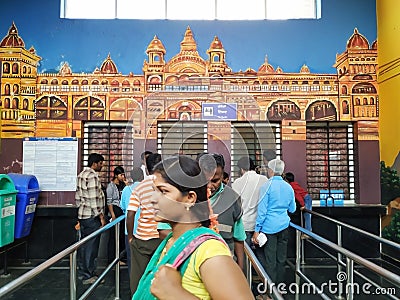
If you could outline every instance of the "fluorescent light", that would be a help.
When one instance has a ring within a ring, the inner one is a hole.
[[[260,20],[265,19],[265,0],[245,0],[247,1],[239,0],[217,0],[217,19],[222,20]]]
[[[60,14],[61,18],[80,19],[111,19],[115,18],[124,19],[159,19],[182,20],[260,20],[268,19],[272,20],[277,19],[316,19],[321,17],[321,0],[60,0]]]
[[[118,0],[117,3],[118,4],[117,9],[117,17],[120,19],[166,19],[166,1],[164,0]]]
[[[267,19],[299,19],[316,18],[316,0],[301,0],[303,1],[295,0],[266,0],[266,15]]]
[[[115,18],[116,14],[115,9],[115,0],[67,0],[65,7],[65,18],[78,19],[111,19]]]
[[[167,9],[167,19],[176,20],[215,20],[215,1],[213,0],[168,0]]]

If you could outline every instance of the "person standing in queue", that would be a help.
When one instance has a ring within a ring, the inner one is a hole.
[[[285,165],[283,161],[279,159],[274,159],[268,162],[268,177],[270,178],[260,189],[260,200],[258,205],[255,229],[252,240],[256,244],[260,243],[258,237],[260,233],[264,233],[268,239],[263,249],[265,257],[266,264],[265,268],[267,273],[275,284],[284,283],[285,275],[285,266],[287,257],[288,231],[290,220],[288,212],[294,213],[296,209],[296,205],[295,201],[294,192],[290,184],[283,180],[282,176]]]
[[[199,155],[198,160],[203,172],[205,172],[207,179],[209,180],[208,187],[210,194],[210,202],[214,212],[217,216],[218,220],[218,228],[219,232],[228,245],[238,264],[244,271],[244,243],[246,236],[242,220],[242,213],[243,213],[240,196],[230,187],[222,183],[225,164],[224,158],[222,154],[213,153],[215,154],[209,154]],[[210,161],[212,165],[209,164]]]
[[[112,180],[108,184],[106,190],[106,197],[107,205],[109,212],[109,217],[112,221],[124,214],[120,206],[120,202],[121,196],[122,191],[126,185],[126,180],[124,168],[121,166],[116,166],[113,171],[113,176]],[[110,263],[114,260],[115,256],[115,228],[113,228],[108,231],[109,232],[108,249],[108,263]],[[124,248],[124,234],[123,229],[125,226],[125,221],[121,221],[119,240],[120,250],[121,252]]]
[[[152,195],[154,191],[153,176],[152,177],[153,168],[157,163],[161,161],[161,155],[157,153],[152,153],[147,156],[146,163],[150,176],[142,181],[133,191],[130,198],[127,210],[128,212],[126,220],[128,237],[131,253],[131,258],[130,285],[131,293],[134,294],[137,288],[139,281],[143,274],[149,261],[157,248],[170,229],[170,226],[162,223],[158,224],[154,218],[154,209],[151,200]],[[137,219],[137,227],[134,234],[133,230],[136,217]],[[138,217],[135,215],[139,213]]]
[[[155,191],[152,197],[156,221],[167,222],[171,225],[172,230],[156,250],[148,265],[133,297],[134,300],[203,299],[221,300],[225,299],[246,300],[253,299],[250,289],[242,272],[231,256],[230,250],[221,236],[210,228],[214,228],[210,218],[213,214],[207,195],[207,179],[196,161],[187,156],[180,155],[167,158],[155,166],[154,175],[154,181]],[[225,283],[220,285],[222,279]]]
[[[76,204],[78,208],[78,219],[80,226],[81,239],[91,234],[106,224],[104,213],[104,207],[105,199],[100,180],[97,173],[102,169],[104,160],[103,156],[97,153],[91,153],[88,158],[88,167],[83,170],[77,177],[77,186],[75,196]],[[96,270],[96,261],[98,254],[100,239],[100,234],[84,244],[78,250],[78,278],[82,279],[82,284],[93,284],[98,278],[95,272]]]

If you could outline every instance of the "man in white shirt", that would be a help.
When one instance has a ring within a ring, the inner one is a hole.
[[[268,179],[266,176],[260,175],[255,172],[256,167],[254,161],[250,157],[246,156],[240,158],[237,165],[240,169],[240,178],[236,179],[232,184],[232,188],[242,197],[242,204],[243,214],[242,218],[244,227],[246,234],[246,243],[251,246],[257,257],[264,266],[265,258],[262,249],[252,243],[251,239],[254,233],[257,214],[257,210],[259,198],[259,192],[260,188]]]

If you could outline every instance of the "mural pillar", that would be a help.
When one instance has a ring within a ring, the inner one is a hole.
[[[218,153],[223,155],[225,160],[225,170],[230,174],[231,166],[231,122],[214,122],[208,121],[208,153]]]
[[[358,173],[356,176],[358,179],[359,197],[355,198],[356,203],[363,204],[380,204],[381,200],[380,191],[380,177],[379,152],[378,121],[358,121],[355,126],[356,138],[358,150]]]
[[[283,156],[282,158],[285,163],[285,172],[291,172],[295,175],[296,181],[298,181],[301,186],[306,187],[307,185],[307,177],[306,154],[306,121],[302,120],[282,120],[282,152]]]
[[[400,2],[396,0],[388,0],[384,1],[377,1],[377,25],[379,41],[378,42],[378,63],[379,67],[378,74],[379,96],[379,121],[380,147],[381,161],[385,161],[387,166],[393,166],[400,174],[400,126],[399,122],[400,118],[400,92],[399,88],[400,82],[400,76],[397,76],[400,71],[399,57],[400,49],[400,41],[398,38],[400,34]]]

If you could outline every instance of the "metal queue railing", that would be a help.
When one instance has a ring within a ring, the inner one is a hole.
[[[326,254],[332,259],[337,262],[337,274],[341,274],[345,270],[347,280],[346,287],[354,287],[354,274],[369,283],[376,288],[381,289],[386,289],[354,268],[354,262],[364,267],[376,274],[384,278],[397,287],[400,287],[400,276],[383,268],[360,256],[342,247],[342,228],[354,231],[378,242],[381,244],[385,244],[394,248],[400,252],[400,245],[396,243],[358,228],[310,210],[304,209],[301,215],[301,220],[303,220],[303,213],[306,212],[329,221],[336,224],[337,228],[337,241],[333,242],[328,240],[293,223],[289,225],[296,230],[296,257],[295,270],[297,275],[310,284],[313,284],[310,278],[305,275],[301,270],[301,265],[305,265],[304,245],[304,241],[306,241],[318,249]],[[346,293],[346,299],[352,300],[354,295],[352,289]],[[321,246],[327,246],[338,254],[335,256]],[[386,296],[392,299],[398,299],[395,294],[386,294]],[[330,299],[320,290],[318,291],[323,299]],[[302,239],[301,234],[307,234],[312,239]],[[343,298],[342,295],[338,295],[339,298]],[[342,259],[345,257],[345,261]]]
[[[302,263],[304,266],[304,241],[301,237],[302,233],[307,235],[312,239],[307,239],[307,241],[325,253],[331,258],[337,261],[338,272],[346,270],[347,279],[346,286],[354,287],[354,274],[367,281],[377,288],[382,288],[382,287],[353,268],[355,263],[364,267],[387,280],[396,286],[400,288],[400,276],[389,271],[358,255],[342,247],[342,227],[352,230],[400,250],[400,245],[355,227],[315,212],[307,210],[303,211],[325,219],[336,224],[338,229],[337,238],[337,243],[328,240],[291,222],[289,226],[296,230],[296,259],[295,264],[296,280],[298,284],[300,277],[314,288],[323,299],[330,299],[313,281],[302,272]],[[65,257],[69,255],[70,265],[70,300],[77,300],[76,290],[77,250],[89,240],[99,235],[115,226],[116,250],[116,257],[105,269],[94,283],[83,293],[79,299],[86,299],[100,283],[109,271],[116,265],[115,274],[115,299],[120,299],[119,290],[120,282],[119,245],[118,241],[119,237],[120,223],[126,216],[120,216],[115,220],[88,236],[77,242],[11,282],[0,288],[0,299],[6,295],[19,288]],[[252,270],[256,272],[266,289],[274,299],[280,300],[284,299],[276,285],[272,281],[255,255],[249,246],[245,242],[246,270],[247,279],[251,287],[253,281]],[[314,240],[323,245],[328,247],[338,254],[336,257],[312,241]],[[352,300],[354,295],[351,288],[349,293],[346,288],[346,299]],[[386,295],[393,299],[399,299],[394,295]],[[342,261],[345,256],[346,262]],[[338,295],[339,299],[343,295]]]
[[[251,288],[253,281],[253,269],[257,273],[260,279],[260,283],[258,283],[262,285],[263,292],[267,292],[273,296],[273,299],[280,300],[284,299],[282,295],[279,292],[277,288],[268,275],[254,253],[248,244],[245,241],[244,246],[245,255],[246,277]]]
[[[120,222],[125,219],[125,215],[122,215],[98,230],[86,237],[80,240],[52,257],[31,270],[23,274],[19,277],[0,288],[0,299],[15,290],[21,287],[52,266],[64,258],[69,255],[70,267],[70,300],[77,300],[76,278],[77,266],[77,250],[89,240],[94,238],[115,226],[115,233],[116,257],[104,270],[99,276],[97,280],[83,293],[79,299],[86,299],[101,282],[110,270],[116,265],[115,272],[115,299],[120,299],[120,273],[119,242]]]

